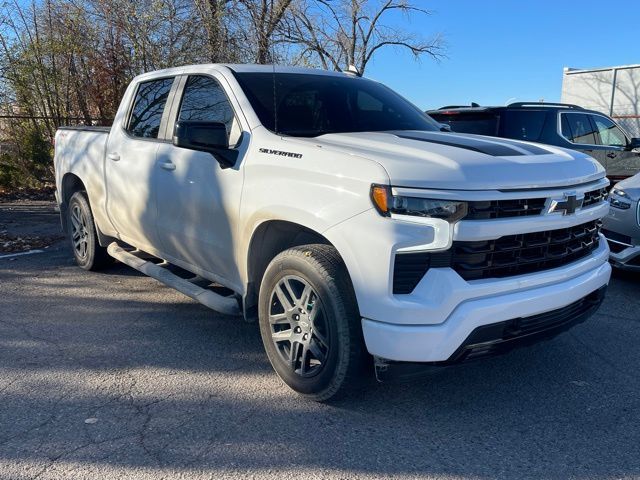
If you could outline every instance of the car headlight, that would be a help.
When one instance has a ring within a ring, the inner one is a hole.
[[[618,189],[614,187],[615,188],[612,188],[610,192],[612,195],[616,195],[625,198],[630,198],[628,194],[624,191],[620,189]]]
[[[388,217],[392,215],[401,215],[434,218],[445,220],[451,224],[465,217],[468,210],[466,202],[431,199],[418,197],[398,196],[393,195],[389,186],[377,185],[372,185],[371,190],[371,199],[378,212],[383,216]]]
[[[622,190],[613,187],[610,192],[609,201],[611,207],[623,210],[627,210],[631,207],[631,203],[623,201],[615,197],[618,197],[630,200],[630,196]]]

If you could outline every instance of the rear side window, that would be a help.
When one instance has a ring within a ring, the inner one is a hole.
[[[451,111],[453,112],[433,113],[428,114],[435,120],[441,123],[450,125],[452,131],[456,132],[492,136],[496,136],[498,129],[498,117],[496,113],[492,112],[463,112]]]
[[[589,119],[588,115],[579,113],[563,113],[561,116],[561,130],[564,137],[571,142],[577,144],[585,144],[592,145],[596,144],[595,133],[592,125]]]
[[[147,138],[157,138],[160,128],[163,113],[171,87],[173,82],[173,78],[167,78],[140,83],[137,90],[127,130],[132,135],[136,137]]]
[[[540,139],[545,122],[547,113],[543,111],[530,111],[508,110],[503,113],[503,118],[501,123],[502,137],[528,141],[537,141]]]

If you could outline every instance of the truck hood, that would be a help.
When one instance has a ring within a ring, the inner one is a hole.
[[[495,190],[561,187],[589,182],[604,177],[604,169],[592,158],[580,152],[550,146],[484,136],[448,133],[416,131],[396,131],[364,133],[330,134],[308,139],[299,138],[295,140],[338,151],[345,154],[361,156],[377,162],[385,168],[393,186],[421,188],[472,190]]]

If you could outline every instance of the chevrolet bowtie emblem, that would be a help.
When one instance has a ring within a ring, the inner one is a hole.
[[[567,215],[574,214],[578,208],[581,208],[584,200],[584,198],[578,199],[576,193],[572,193],[566,194],[564,200],[552,200],[549,210],[549,213],[562,213],[563,215]]]

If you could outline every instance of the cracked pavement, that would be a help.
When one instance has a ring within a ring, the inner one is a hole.
[[[257,326],[218,314],[120,264],[97,274],[76,268],[65,244],[58,241],[44,253],[0,260],[0,479],[175,478],[450,478],[640,478],[640,274],[615,274],[603,307],[592,319],[553,340],[500,357],[446,370],[436,370],[427,378],[411,384],[369,385],[366,389],[332,405],[315,404],[297,397],[274,375],[264,355]],[[0,207],[0,221],[35,222],[42,232],[57,233],[57,216],[50,210],[24,208],[16,212]]]

